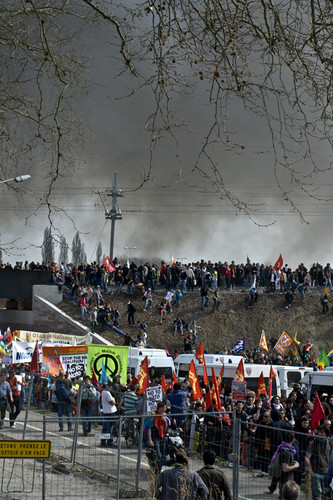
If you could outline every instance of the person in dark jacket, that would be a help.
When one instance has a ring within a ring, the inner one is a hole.
[[[209,500],[222,500],[223,496],[225,500],[231,500],[232,497],[230,487],[224,474],[221,470],[217,469],[213,466],[215,462],[216,455],[213,450],[206,450],[203,455],[204,467],[200,469],[197,473],[202,479],[209,490]]]

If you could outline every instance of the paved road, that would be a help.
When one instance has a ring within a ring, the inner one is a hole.
[[[99,447],[100,440],[97,436],[102,431],[100,426],[93,427],[93,432],[85,438],[80,425],[78,437],[75,461],[76,467],[72,470],[67,461],[71,461],[74,433],[66,431],[59,432],[57,417],[53,414],[47,414],[46,433],[46,439],[50,440],[52,453],[64,458],[56,466],[47,464],[47,498],[69,498],[88,498],[112,499],[117,498],[117,482],[111,479],[120,476],[119,490],[123,493],[135,490],[137,474],[138,452],[138,447],[127,448],[123,439],[121,441],[121,447],[109,449]],[[239,497],[243,500],[267,499],[270,476],[256,477],[254,472],[241,467],[239,475]],[[34,440],[43,439],[43,413],[30,410],[28,423],[26,429],[25,439]],[[140,465],[140,476],[139,487],[141,491],[149,491],[151,476],[144,449],[143,450]],[[3,440],[6,436],[16,439],[22,439],[23,425],[25,412],[22,412],[19,417],[15,429],[11,429],[7,422],[1,432]],[[199,470],[203,465],[200,454],[190,453],[190,466],[192,470]],[[33,482],[40,493],[42,474],[42,466],[38,462]],[[221,468],[232,486],[232,468],[228,467]],[[36,497],[36,492],[32,493],[24,492],[20,495],[28,496],[15,496],[15,500]],[[102,473],[104,482],[93,476],[93,470]],[[32,466],[26,467],[26,478],[32,476]],[[6,475],[10,475],[11,465],[6,459]],[[110,485],[105,485],[105,475],[111,478]],[[2,484],[1,493],[7,492],[6,487]],[[278,492],[268,497],[276,500]],[[83,472],[80,473],[80,467],[84,466]],[[145,498],[150,497],[146,493]]]

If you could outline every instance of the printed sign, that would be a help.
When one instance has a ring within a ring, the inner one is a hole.
[[[36,441],[17,440],[13,441],[0,441],[0,458],[40,458],[42,459],[49,458],[50,454],[51,446],[51,441]]]
[[[23,363],[31,363],[33,353],[35,348],[36,342],[22,342],[12,341],[12,364]],[[39,361],[43,363],[43,355],[41,346],[39,346]]]
[[[162,401],[163,397],[162,389],[161,384],[157,386],[151,387],[147,389],[146,388],[147,408],[147,413],[150,413],[156,410],[158,401]]]
[[[246,396],[247,382],[245,381],[232,381],[232,400],[245,402],[246,400]]]

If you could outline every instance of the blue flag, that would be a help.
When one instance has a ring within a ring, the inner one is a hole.
[[[107,376],[106,370],[103,358],[102,361],[102,369],[100,378],[99,382],[102,383],[106,383],[108,381]]]
[[[245,340],[244,336],[241,340],[236,343],[232,349],[232,354],[234,354],[234,355],[241,351],[245,351]]]

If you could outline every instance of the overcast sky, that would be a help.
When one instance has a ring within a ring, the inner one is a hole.
[[[299,217],[283,202],[272,173],[274,160],[265,123],[236,107],[232,108],[232,125],[240,143],[245,145],[242,154],[226,151],[222,145],[216,148],[215,154],[229,189],[243,200],[254,204],[253,217],[256,224],[245,215],[238,214],[228,201],[220,199],[210,184],[191,172],[204,134],[210,124],[210,108],[204,104],[206,91],[204,86],[193,99],[176,98],[174,105],[189,121],[188,131],[179,135],[185,184],[178,177],[179,161],[174,141],[167,137],[161,142],[155,155],[153,179],[140,190],[136,191],[149,160],[149,135],[144,129],[145,119],[154,106],[149,92],[141,91],[128,100],[111,100],[110,95],[123,95],[124,81],[115,81],[110,62],[94,48],[94,65],[88,95],[77,100],[78,113],[87,123],[90,130],[84,145],[77,155],[81,170],[72,183],[59,186],[56,191],[57,203],[64,208],[82,233],[88,260],[95,260],[97,244],[101,239],[103,254],[109,254],[110,236],[110,221],[105,221],[104,210],[97,192],[112,187],[114,172],[118,172],[118,186],[125,195],[118,202],[124,218],[116,223],[115,255],[126,254],[125,246],[138,248],[130,252],[130,256],[141,256],[148,260],[153,257],[160,257],[168,261],[171,253],[175,259],[189,262],[203,259],[244,262],[248,254],[252,262],[274,263],[281,252],[285,262],[294,267],[303,261],[306,266],[318,261],[323,264],[333,261],[331,256],[332,238],[331,232],[332,202],[324,199],[332,194],[332,173],[327,173],[313,180],[320,188],[321,203],[295,191],[295,200],[309,224],[301,223]],[[42,243],[44,229],[48,224],[45,210],[25,221],[30,209],[15,200],[11,191],[3,184],[1,188],[1,244],[8,243],[15,255],[3,256],[4,260],[41,260],[41,252],[38,246]],[[56,221],[70,245],[75,232],[70,221],[60,214]],[[320,166],[328,166],[331,159],[330,152],[314,144],[315,156]],[[33,192],[32,197],[43,194],[37,165],[29,185]],[[106,201],[109,209],[112,201],[109,197]],[[22,164],[22,174],[27,172]]]

